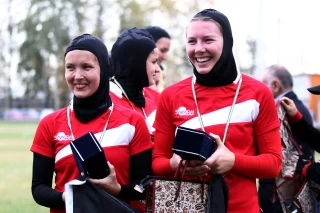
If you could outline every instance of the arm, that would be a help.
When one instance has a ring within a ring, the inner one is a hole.
[[[113,167],[110,163],[110,175],[105,178],[101,179],[88,179],[93,183],[97,185],[110,194],[117,197],[128,200],[140,200],[145,198],[145,193],[141,193],[134,190],[135,185],[141,182],[139,181],[147,176],[152,174],[151,166],[152,152],[152,144],[149,132],[143,117],[137,113],[132,116],[134,121],[129,122],[135,126],[135,131],[134,136],[129,145],[130,163],[130,183],[120,185],[117,180],[115,172]]]
[[[320,140],[320,132],[319,130],[315,128],[305,120],[301,114],[297,109],[295,105],[291,99],[285,97],[280,100],[282,105],[285,109],[290,117],[289,118],[290,125],[292,132],[293,136],[298,138],[309,144],[312,148],[318,152],[320,152],[320,143],[316,142]]]
[[[137,154],[130,157],[130,179],[132,180],[130,184],[122,185],[121,186],[121,190],[119,194],[116,196],[118,197],[125,200],[140,200],[145,199],[145,190],[143,194],[135,190],[134,189],[135,185],[140,183],[140,180],[146,177],[147,176],[152,174],[151,166],[152,156],[152,149],[148,149],[150,150],[147,150]]]
[[[243,174],[244,174],[250,177],[257,178],[271,178],[277,176],[279,173],[282,165],[281,142],[280,136],[278,127],[270,131],[260,135],[256,136],[257,147],[259,155],[255,156],[249,156],[245,155],[235,154],[235,161],[234,166],[231,170]]]
[[[55,191],[52,187],[52,181],[54,170],[54,159],[44,156],[40,154],[34,153],[33,158],[33,162],[32,185],[32,194],[35,201],[40,205],[52,208],[64,208],[65,203],[62,198],[62,192]]]
[[[311,163],[306,165],[304,168],[302,173],[303,175],[304,176],[318,184],[320,184],[320,163],[318,163],[314,162],[316,163]]]

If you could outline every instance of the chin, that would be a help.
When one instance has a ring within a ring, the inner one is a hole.
[[[208,74],[211,70],[212,69],[208,70],[210,69],[197,69],[197,72],[200,74],[205,75],[203,74]]]

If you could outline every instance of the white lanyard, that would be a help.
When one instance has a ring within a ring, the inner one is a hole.
[[[99,141],[100,145],[105,134],[108,124],[109,121],[112,113],[113,111],[113,102],[112,105],[108,108],[110,109],[110,113],[105,125],[102,133],[100,137]],[[70,130],[72,137],[73,140],[75,140],[75,138],[72,130],[70,118],[70,113],[71,109],[70,108],[70,104],[67,109],[67,114],[68,126]],[[73,102],[69,103],[72,104],[72,103]]]
[[[229,113],[227,122],[225,130],[224,135],[222,142],[224,145],[226,138],[230,122],[232,113],[233,113],[234,107],[239,93],[242,82],[242,77],[240,77],[236,93],[234,97],[234,99]],[[203,132],[205,132],[204,126],[203,122],[201,118],[201,114],[200,114],[197,100],[196,93],[194,85],[196,81],[196,77],[194,76],[193,75],[192,82],[192,90],[194,98],[195,104],[196,104],[197,114],[199,121],[200,124]]]
[[[125,97],[128,101],[131,107],[134,111],[136,111],[129,98],[124,90],[118,81],[113,77],[112,79],[113,79],[115,84],[120,88]],[[152,135],[152,127],[148,120],[147,116],[143,107],[141,107],[143,113],[149,130],[150,135],[151,133]]]

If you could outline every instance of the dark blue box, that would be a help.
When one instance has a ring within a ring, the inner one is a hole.
[[[182,159],[193,160],[199,160],[204,161],[212,155],[216,148],[216,144],[214,139],[211,136],[206,133],[202,131],[192,129],[183,127],[178,127],[177,130],[175,139],[172,150],[173,152],[182,157]]]
[[[106,158],[103,150],[101,146],[96,138],[92,132],[90,132],[76,139],[70,143],[70,146],[78,168],[81,175],[85,175],[90,177],[94,179],[101,179],[107,177],[110,173]]]

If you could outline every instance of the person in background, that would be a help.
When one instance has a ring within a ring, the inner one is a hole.
[[[155,85],[152,85],[150,88],[156,91],[161,92],[163,89],[163,83],[165,72],[165,71],[162,65],[162,62],[166,61],[168,57],[168,53],[170,49],[171,43],[171,38],[167,31],[160,27],[156,26],[148,26],[143,29],[145,29],[151,34],[159,50],[159,56],[158,63],[162,72],[157,72],[155,78]]]
[[[122,32],[114,44],[111,51],[111,57],[114,73],[114,77],[110,83],[110,95],[114,103],[138,112],[144,117],[149,129],[150,134],[152,135],[154,130],[152,126],[154,121],[157,106],[157,102],[144,95],[144,88],[154,84],[154,77],[157,69],[158,53],[159,51],[154,42],[151,35],[144,29],[131,28]]]
[[[145,195],[134,190],[134,186],[143,178],[152,173],[151,168],[152,144],[147,127],[143,118],[139,113],[113,104],[109,95],[109,78],[111,74],[111,70],[108,58],[108,50],[101,40],[89,34],[84,34],[73,39],[65,50],[65,78],[68,86],[73,95],[70,105],[48,115],[41,120],[36,131],[31,148],[33,155],[32,188],[32,194],[35,201],[40,205],[49,207],[51,213],[65,213],[65,184],[81,176],[70,147],[70,142],[84,135],[90,131],[94,134],[101,145],[107,158],[110,169],[110,175],[103,179],[88,179],[104,191],[125,201],[144,199]],[[55,185],[52,189],[52,180],[55,173]]]
[[[296,95],[293,90],[293,79],[291,74],[285,67],[281,65],[276,64],[268,67],[265,70],[262,77],[262,81],[268,86],[273,95],[275,103],[278,104],[282,97],[286,97],[292,99],[300,112],[302,113],[306,121],[311,125],[313,123],[311,115],[308,109]],[[279,213],[283,212],[281,206],[279,198],[275,190],[275,178],[271,179],[259,179],[259,188],[258,192],[259,198],[259,203],[264,213]],[[304,165],[308,162],[313,161],[313,149],[305,142],[303,138],[298,138],[294,137],[295,140],[301,148],[302,154],[299,159],[297,169],[296,167],[296,172],[301,173]]]
[[[152,167],[155,175],[173,177],[180,161],[181,157],[171,152],[175,138],[175,132],[178,126],[205,131],[216,140],[217,150],[204,162],[193,163],[186,168],[186,179],[196,179],[200,176],[204,176],[206,181],[210,181],[211,175],[225,174],[224,178],[229,186],[228,213],[244,212],[249,213],[260,213],[256,184],[256,178],[275,178],[279,173],[282,162],[279,122],[275,105],[270,90],[261,82],[239,72],[236,65],[232,51],[233,41],[231,27],[227,17],[219,11],[212,9],[205,9],[194,16],[188,25],[186,35],[187,39],[186,51],[193,68],[194,76],[176,83],[164,89],[160,97],[154,126],[156,130],[154,144]],[[231,118],[229,129],[225,128],[229,118]],[[225,138],[225,143],[221,142],[220,138]]]
[[[294,136],[299,138],[303,138],[305,142],[309,144],[314,150],[320,153],[320,131],[308,122],[295,104],[293,100],[288,98],[284,97],[280,99],[280,102],[287,112],[290,117],[289,118],[290,126],[292,130]],[[318,184],[320,184],[320,163],[318,162],[307,163],[303,168],[302,175],[312,180]],[[316,95],[320,95],[320,85],[308,88],[309,92]]]

